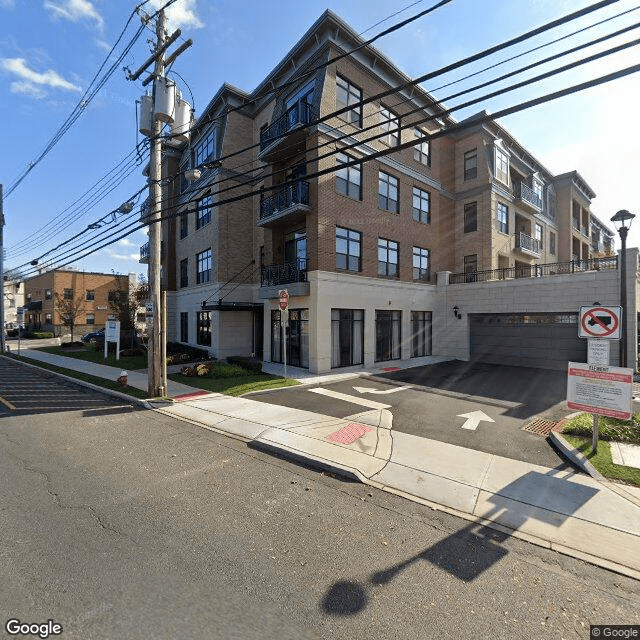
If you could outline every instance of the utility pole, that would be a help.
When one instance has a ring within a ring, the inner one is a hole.
[[[148,357],[148,392],[153,397],[164,396],[167,390],[162,386],[161,339],[161,321],[162,317],[161,306],[161,208],[162,148],[161,133],[163,124],[159,119],[154,117],[153,124],[153,135],[151,143],[150,156],[149,194],[150,200],[149,251],[149,283],[150,299],[153,310],[153,322],[150,347]],[[164,10],[160,10],[157,20],[154,75],[156,79],[164,77],[164,65],[163,48],[165,37],[165,15]],[[155,81],[154,83],[154,101],[155,97]]]
[[[5,309],[4,280],[4,256],[3,233],[3,229],[5,222],[3,208],[3,185],[0,183],[0,286],[2,290],[0,297],[0,353],[5,354]]]
[[[166,33],[166,19],[164,8],[157,13],[156,34],[156,43],[151,57],[134,73],[129,75],[129,80],[137,80],[153,61],[155,69],[143,83],[144,87],[153,79],[153,123],[151,133],[149,177],[149,262],[148,274],[150,301],[152,306],[153,322],[150,337],[148,355],[148,392],[151,398],[166,395],[166,373],[163,365],[166,337],[166,326],[162,326],[166,321],[166,311],[163,305],[163,298],[161,290],[161,225],[162,191],[161,185],[162,175],[162,141],[161,137],[163,122],[156,116],[157,104],[157,81],[164,80],[167,63],[172,64],[178,56],[192,44],[190,38],[165,60],[164,53],[168,48],[181,34],[179,29],[168,37]],[[139,10],[142,20],[146,24],[150,18]]]

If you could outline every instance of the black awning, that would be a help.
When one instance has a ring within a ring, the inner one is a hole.
[[[26,310],[29,311],[41,311],[42,309],[42,301],[30,301],[26,306]]]
[[[235,302],[211,304],[207,304],[203,302],[201,307],[203,311],[249,311],[258,309],[262,311],[264,305],[260,303],[244,302]]]

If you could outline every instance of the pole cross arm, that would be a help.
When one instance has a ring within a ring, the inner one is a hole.
[[[137,71],[132,74],[129,74],[128,78],[131,82],[137,80],[151,63],[158,62],[160,57],[166,50],[181,34],[181,30],[177,29],[143,64]]]

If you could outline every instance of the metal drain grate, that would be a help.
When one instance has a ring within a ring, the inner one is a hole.
[[[535,419],[523,427],[522,430],[530,432],[538,435],[547,436],[553,431],[561,431],[565,424],[565,420],[556,421],[541,419]]]

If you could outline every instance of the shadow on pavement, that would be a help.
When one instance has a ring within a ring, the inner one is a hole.
[[[463,394],[516,403],[520,405],[505,411],[504,415],[520,419],[525,419],[548,411],[566,400],[567,372],[561,371],[523,367],[515,367],[455,360],[380,374],[376,374],[376,378],[396,381]]]
[[[354,615],[363,610],[369,601],[367,590],[372,587],[388,584],[406,569],[423,560],[464,582],[469,582],[477,578],[509,554],[509,550],[503,545],[511,535],[505,531],[478,523],[470,523],[421,552],[393,566],[374,572],[364,584],[346,580],[337,581],[329,588],[320,605],[326,613],[337,616]],[[487,513],[479,514],[482,518],[512,530],[518,530],[531,518],[557,528],[575,513],[598,492],[595,488],[576,484],[555,476],[556,470],[550,470],[545,474],[532,471],[510,483],[501,489],[487,501],[493,506]],[[549,497],[553,497],[554,510],[545,509]]]

